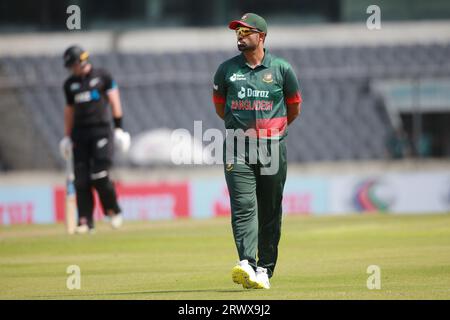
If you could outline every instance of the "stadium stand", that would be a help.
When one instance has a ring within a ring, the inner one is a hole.
[[[450,44],[421,45],[417,44],[371,46],[367,45],[273,49],[273,53],[285,58],[292,64],[299,76],[303,99],[302,119],[289,128],[288,155],[290,161],[295,162],[371,159],[380,159],[386,156],[386,137],[392,130],[383,101],[370,87],[370,82],[379,79],[396,79],[422,77],[449,77]],[[215,51],[160,53],[118,53],[93,55],[92,60],[95,66],[108,68],[118,81],[126,114],[124,125],[132,135],[151,129],[162,128],[185,128],[193,132],[193,120],[202,120],[204,130],[208,128],[223,128],[223,123],[215,114],[211,99],[211,86],[213,74],[220,63],[236,53],[231,51]],[[64,103],[62,83],[67,74],[59,56],[35,56],[31,57],[0,57],[0,64],[8,77],[17,86],[21,101],[31,114],[40,134],[47,143],[55,161],[59,161],[58,142],[63,133],[63,109]]]

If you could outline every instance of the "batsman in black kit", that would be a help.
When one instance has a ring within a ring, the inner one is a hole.
[[[97,191],[105,215],[110,216],[112,227],[117,228],[122,225],[122,217],[121,210],[118,204],[115,188],[108,173],[112,163],[114,146],[123,152],[127,151],[130,145],[130,135],[122,129],[122,110],[118,88],[116,83],[108,72],[102,69],[94,68],[89,61],[89,53],[78,46],[71,46],[64,53],[64,65],[71,73],[64,83],[64,91],[66,99],[66,105],[64,111],[65,136],[60,143],[60,150],[63,157],[67,160],[73,153],[73,158],[78,215],[78,225],[75,232],[84,233],[94,231],[94,222],[93,215],[94,203],[93,188]]]

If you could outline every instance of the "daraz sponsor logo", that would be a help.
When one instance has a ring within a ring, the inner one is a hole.
[[[238,93],[238,98],[241,99],[242,99],[246,97],[265,98],[269,98],[269,91],[257,90],[253,90],[255,89],[241,87],[241,89]]]

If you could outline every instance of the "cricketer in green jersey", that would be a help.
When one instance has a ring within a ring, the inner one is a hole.
[[[287,127],[300,113],[301,97],[297,78],[291,66],[286,61],[271,54],[263,47],[267,32],[267,24],[263,18],[253,13],[247,13],[241,19],[230,22],[229,28],[236,31],[237,47],[242,53],[226,61],[219,66],[214,78],[213,99],[218,116],[224,120],[227,132],[235,130],[244,132],[244,140],[239,140],[239,136],[232,136],[233,141],[244,141],[246,149],[241,154],[234,144],[224,146],[225,159],[224,171],[230,197],[232,215],[231,219],[233,234],[240,261],[232,270],[232,280],[246,288],[270,289],[269,280],[273,275],[278,255],[278,248],[281,232],[283,187],[285,183],[287,170],[286,147],[284,139],[287,134]],[[269,164],[277,162],[276,171],[269,174],[263,172]],[[252,152],[252,146],[256,146],[257,152]]]

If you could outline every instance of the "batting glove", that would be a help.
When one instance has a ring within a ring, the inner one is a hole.
[[[129,150],[131,142],[130,135],[129,133],[124,131],[120,128],[116,128],[115,130],[114,128],[114,135],[115,145],[121,152],[125,153]]]
[[[66,136],[60,141],[59,145],[60,153],[63,159],[67,160],[71,157],[72,153],[72,150],[73,146],[70,137]]]

